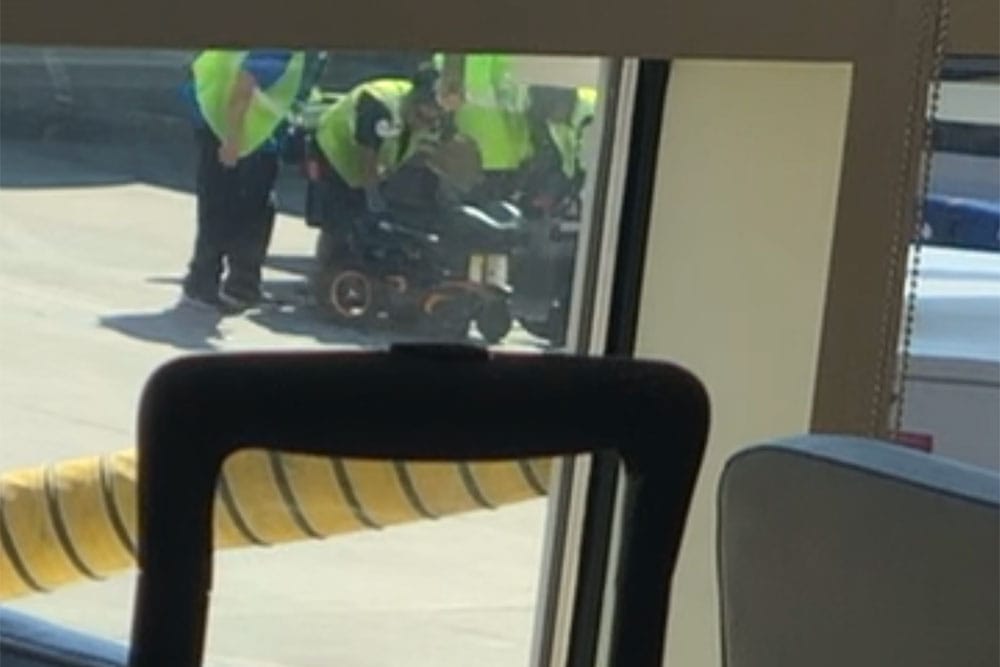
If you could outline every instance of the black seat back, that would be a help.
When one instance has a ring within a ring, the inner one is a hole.
[[[424,460],[501,459],[609,450],[619,453],[626,472],[625,501],[611,646],[611,665],[618,667],[657,667],[661,665],[670,580],[704,446],[708,419],[707,397],[698,381],[682,369],[666,364],[625,360],[545,356],[490,356],[483,350],[462,347],[402,346],[390,352],[221,355],[181,359],[158,370],[148,384],[141,403],[138,469],[140,575],[134,612],[130,666],[200,665],[212,573],[212,501],[220,469],[226,457],[250,443],[291,452],[372,458]]]

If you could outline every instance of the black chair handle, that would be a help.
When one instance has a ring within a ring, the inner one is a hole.
[[[669,364],[620,359],[521,355],[493,355],[471,348],[443,346],[400,346],[389,352],[352,352],[237,354],[181,358],[156,371],[142,396],[139,420],[138,486],[139,568],[130,655],[130,667],[195,666],[201,663],[211,577],[213,496],[222,464],[229,455],[251,445],[291,452],[381,459],[440,460],[483,460],[570,454],[605,449],[619,452],[626,471],[626,500],[610,664],[631,667],[660,666],[670,580],[707,434],[708,400],[700,383],[690,373]]]

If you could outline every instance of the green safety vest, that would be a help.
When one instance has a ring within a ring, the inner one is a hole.
[[[292,55],[281,77],[265,89],[255,88],[244,122],[244,129],[240,144],[240,156],[244,157],[262,146],[271,136],[285,118],[298,94],[302,81],[305,58],[304,52],[296,51]],[[207,123],[217,137],[221,140],[226,136],[226,110],[243,62],[250,51],[208,50],[201,53],[192,64],[197,102]]]
[[[512,58],[504,54],[471,54],[465,56],[464,81],[465,101],[455,114],[455,120],[458,131],[476,142],[482,158],[483,170],[516,170],[531,153],[528,124],[524,112],[526,105],[526,87],[516,83],[511,75]],[[444,60],[444,54],[436,54],[434,58],[435,64],[440,71]]]
[[[316,132],[316,142],[329,163],[351,187],[357,188],[362,186],[364,178],[362,155],[362,147],[355,139],[358,102],[363,94],[369,94],[390,109],[391,118],[380,133],[382,142],[377,155],[377,163],[380,171],[388,171],[412,156],[421,143],[421,136],[411,136],[405,152],[400,152],[400,142],[405,126],[402,111],[403,102],[412,87],[411,81],[386,79],[369,82],[358,86],[324,112],[320,118]]]
[[[577,88],[577,101],[572,115],[568,123],[549,123],[549,133],[560,153],[562,170],[565,176],[572,178],[576,175],[582,158],[583,146],[583,136],[586,126],[594,117],[596,111],[597,97],[596,89],[587,87]]]

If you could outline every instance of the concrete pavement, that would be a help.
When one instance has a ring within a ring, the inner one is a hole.
[[[315,238],[301,220],[284,214],[278,221],[265,278],[269,289],[290,303],[251,315],[222,319],[175,306],[182,273],[193,237],[194,199],[189,193],[138,181],[131,173],[71,160],[76,151],[7,142],[0,146],[0,399],[0,458],[4,469],[118,449],[133,444],[136,403],[144,379],[163,361],[188,351],[352,347],[386,342],[332,327],[294,302]],[[467,665],[473,660],[482,666],[527,664],[546,503],[534,501],[501,509],[330,540],[264,549],[247,549],[220,554],[209,642],[214,665]],[[12,606],[109,637],[126,637],[133,579],[128,575],[19,601]],[[521,331],[510,340],[528,349],[534,341]]]

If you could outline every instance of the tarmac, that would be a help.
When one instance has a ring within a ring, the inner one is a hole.
[[[387,343],[392,333],[365,335],[324,322],[305,300],[305,280],[315,236],[289,204],[279,216],[265,273],[265,287],[278,303],[238,317],[223,317],[178,306],[179,283],[193,242],[195,207],[182,160],[163,160],[163,179],[114,166],[143,162],[122,146],[101,148],[56,139],[40,143],[4,139],[0,149],[0,464],[4,470],[125,448],[134,444],[136,403],[145,379],[162,362],[182,354],[249,349],[356,348]],[[357,666],[503,666],[528,664],[539,580],[546,502],[540,499],[488,511],[331,539],[267,548],[249,548],[218,554],[208,641],[210,665]],[[12,607],[113,639],[127,639],[134,575],[128,574],[15,601]],[[539,342],[518,329],[506,343],[524,351],[538,348]],[[285,197],[296,192],[294,185],[281,188]]]

